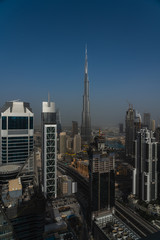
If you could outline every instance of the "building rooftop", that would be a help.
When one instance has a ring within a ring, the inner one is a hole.
[[[107,213],[109,214],[106,214],[96,217],[94,222],[99,228],[103,233],[105,236],[106,234],[107,239],[113,240],[120,239],[124,239],[137,240],[141,238],[128,226],[123,222],[118,217],[111,213]]]
[[[9,191],[22,190],[22,185],[20,179],[21,178],[17,178],[17,179],[10,180],[9,183]]]
[[[20,168],[20,165],[15,165],[11,164],[13,165],[4,165],[0,166],[0,174],[12,173],[13,172],[18,172]]]

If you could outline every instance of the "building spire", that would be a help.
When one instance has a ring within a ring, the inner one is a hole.
[[[50,93],[48,91],[48,107],[50,107]]]
[[[85,50],[85,74],[88,74],[88,65],[87,52],[87,45],[86,43]]]

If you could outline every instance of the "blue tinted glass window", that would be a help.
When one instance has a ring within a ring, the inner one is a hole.
[[[5,130],[6,130],[7,124],[7,117],[2,117],[2,129]]]
[[[13,140],[22,139],[20,140],[24,139],[28,139],[28,137],[8,137],[9,140]]]
[[[28,117],[8,117],[8,129],[28,129]]]
[[[33,117],[30,117],[30,129],[33,129]]]

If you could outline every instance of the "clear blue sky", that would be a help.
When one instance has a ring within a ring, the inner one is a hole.
[[[76,120],[81,121],[84,69],[84,52],[85,45],[87,42],[88,50],[91,112],[92,124],[105,126],[117,124],[124,121],[125,116],[125,112],[128,107],[127,101],[133,104],[136,109],[140,112],[150,112],[153,119],[157,120],[160,116],[160,5],[160,1],[156,0],[44,0],[0,0],[0,105],[2,106],[6,101],[16,99],[29,102],[36,116],[36,121],[40,120],[41,106],[41,102],[47,99],[48,91],[50,92],[51,98],[60,110],[63,124],[70,125],[72,120]]]

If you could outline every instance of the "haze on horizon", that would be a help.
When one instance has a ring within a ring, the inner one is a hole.
[[[128,102],[133,104],[134,108],[140,112],[142,116],[144,112],[150,112],[153,119],[160,123],[160,112],[159,108],[160,96],[159,92],[160,84],[160,1],[156,0],[108,0],[82,1],[60,0],[33,0],[24,1],[18,0],[2,0],[0,4],[0,77],[1,81],[0,102],[0,107],[7,101],[18,99],[29,102],[35,114],[36,124],[40,124],[41,108],[42,101],[47,101],[48,93],[50,91],[51,100],[55,102],[57,108],[59,108],[63,125],[71,125],[72,120],[77,120],[81,125],[82,101],[84,82],[85,44],[87,43],[88,49],[88,68],[90,84],[90,99],[91,121],[93,126],[109,126],[124,122],[125,117],[125,113],[128,107]]]

